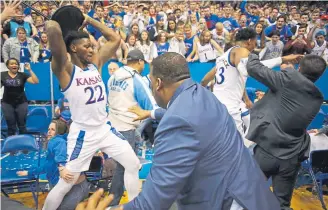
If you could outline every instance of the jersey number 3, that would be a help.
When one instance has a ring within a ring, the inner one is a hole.
[[[225,79],[224,75],[225,69],[224,67],[220,67],[218,70],[218,73],[216,79],[216,83],[218,84],[222,84],[223,83]]]
[[[87,102],[86,101],[86,105],[96,103],[94,102],[99,102],[104,100],[105,96],[104,98],[102,87],[99,85],[98,85],[94,87],[86,87],[84,90],[85,94],[86,92],[90,92],[91,93],[89,98]],[[101,92],[99,93],[99,97],[94,97],[95,92],[99,92],[97,91]]]

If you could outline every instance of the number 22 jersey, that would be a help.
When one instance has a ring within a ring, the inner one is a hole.
[[[231,64],[230,59],[230,52],[234,47],[226,51],[223,55],[216,59],[216,67],[215,84],[213,88],[213,92],[216,97],[227,107],[229,113],[232,114],[240,110],[240,106],[245,88],[245,84],[248,76],[246,69],[240,72],[235,66]]]
[[[78,66],[74,65],[70,83],[66,88],[62,91],[70,104],[70,109],[72,117],[72,121],[80,126],[84,127],[97,126],[103,125],[106,121],[107,116],[106,107],[107,99],[105,86],[100,74],[99,73],[97,67],[93,64],[89,64],[86,69],[82,69]]]

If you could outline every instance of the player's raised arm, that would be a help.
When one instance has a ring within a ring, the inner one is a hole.
[[[55,21],[50,20],[46,22],[46,30],[48,38],[49,46],[52,56],[52,60],[51,64],[52,70],[58,79],[60,83],[61,88],[63,88],[63,89],[69,84],[72,70],[72,63],[68,60],[66,46],[63,37],[61,29],[58,23]]]
[[[103,24],[98,21],[91,18],[87,15],[84,15],[85,19],[86,22],[94,27],[100,31],[107,41],[106,44],[101,47],[98,54],[95,54],[94,58],[93,59],[93,63],[97,65],[98,69],[101,69],[104,63],[108,61],[116,52],[119,46],[121,39],[120,37],[115,31],[104,24]]]

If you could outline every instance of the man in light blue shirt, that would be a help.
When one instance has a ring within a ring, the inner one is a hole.
[[[156,104],[149,87],[144,81],[141,75],[144,68],[145,61],[143,53],[139,50],[136,49],[129,52],[127,59],[127,65],[123,66],[113,73],[108,82],[108,90],[109,92],[108,97],[109,113],[108,118],[112,125],[117,130],[128,140],[132,148],[136,151],[136,128],[140,125],[141,121],[134,121],[136,115],[128,111],[129,108],[137,105],[146,110],[153,110],[153,113],[157,113],[156,116],[160,118],[159,113],[154,111],[159,108]],[[118,205],[124,191],[123,188],[124,178],[124,167],[118,163],[115,172],[112,183],[111,191],[115,196],[112,205]]]

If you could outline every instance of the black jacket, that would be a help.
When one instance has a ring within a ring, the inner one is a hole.
[[[249,75],[265,85],[270,89],[264,97],[255,104],[250,111],[250,127],[246,138],[257,143],[260,147],[270,154],[281,159],[288,159],[299,155],[301,160],[307,157],[310,143],[310,138],[306,130],[308,126],[319,111],[323,101],[323,97],[321,93],[314,83],[299,72],[294,69],[287,69],[279,71],[274,71],[261,64],[257,55],[251,54],[248,59],[247,70]]]

